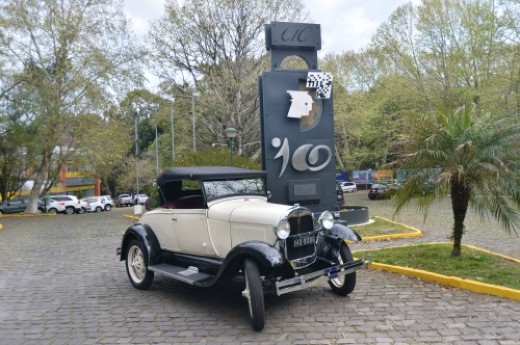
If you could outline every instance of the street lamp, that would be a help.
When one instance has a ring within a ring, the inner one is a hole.
[[[172,96],[171,103],[171,115],[170,119],[171,125],[171,136],[172,154],[172,162],[175,162],[175,149],[174,130],[174,105],[175,97]]]
[[[150,111],[154,113],[155,123],[155,154],[156,172],[156,176],[160,175],[159,174],[159,164],[158,143],[158,120],[157,116],[159,108],[160,105],[157,103],[153,103],[149,105],[149,107]]]
[[[195,100],[199,95],[199,93],[198,92],[194,92],[192,95],[192,134],[193,148],[193,152],[196,152],[196,138],[195,133],[196,135],[195,114]]]
[[[234,147],[234,138],[236,137],[237,131],[235,128],[229,127],[225,129],[225,130],[226,137],[228,138],[230,149],[230,159],[231,165],[234,165],[233,159]]]

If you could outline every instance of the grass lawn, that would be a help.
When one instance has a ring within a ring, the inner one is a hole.
[[[432,243],[399,247],[376,249],[378,250],[357,250],[352,253],[358,257],[365,256],[369,261],[398,266],[413,268],[450,276],[454,276],[490,284],[502,286],[520,290],[520,263],[462,245],[462,253],[460,257],[450,257],[452,247],[452,243]]]

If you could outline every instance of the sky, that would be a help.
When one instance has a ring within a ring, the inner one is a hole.
[[[367,46],[378,27],[382,23],[400,6],[409,2],[418,4],[421,0],[303,0],[304,5],[309,12],[313,23],[321,25],[322,47],[320,54],[331,53],[340,53],[351,50],[357,51]],[[162,16],[164,4],[164,0],[124,0],[124,6],[126,14],[131,20],[134,31],[139,35],[144,35],[147,31],[149,22]]]

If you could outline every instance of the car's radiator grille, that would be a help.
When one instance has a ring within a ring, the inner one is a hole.
[[[288,220],[291,228],[290,234],[291,236],[306,233],[313,232],[313,220],[312,215],[308,214],[298,214],[298,213],[294,216],[289,216]]]
[[[286,256],[289,261],[293,261],[315,255],[316,232],[314,232],[313,219],[312,215],[308,212],[295,212],[287,217],[291,228],[290,235],[286,240]]]

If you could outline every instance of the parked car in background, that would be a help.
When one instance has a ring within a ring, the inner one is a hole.
[[[397,190],[398,186],[397,184],[373,184],[370,188],[368,193],[368,197],[370,200],[383,199],[388,199],[392,197],[393,193]]]
[[[147,194],[138,194],[134,196],[134,204],[137,205],[145,205],[147,202],[149,198]]]
[[[121,207],[124,206],[129,206],[133,205],[133,200],[131,195],[129,194],[120,194],[117,199],[117,206]]]
[[[340,186],[344,193],[345,192],[355,192],[357,191],[357,187],[356,183],[352,182],[340,182]]]
[[[101,195],[103,196],[99,196],[104,199],[104,206],[105,204],[104,210],[106,211],[110,211],[114,206],[114,202],[111,196],[109,195]]]
[[[80,210],[76,213],[82,214],[86,212],[87,212],[88,204],[88,203],[83,200],[85,199],[81,199],[79,200],[80,204]]]
[[[264,328],[265,318],[264,291],[279,295],[308,288],[315,281],[320,278],[327,281],[334,294],[345,297],[354,290],[356,283],[356,270],[363,268],[365,260],[353,258],[346,240],[358,241],[362,238],[353,230],[339,223],[333,212],[327,211],[316,214],[301,205],[282,205],[268,202],[268,194],[265,187],[266,172],[234,167],[171,167],[157,178],[160,206],[146,213],[124,233],[121,244],[117,251],[120,260],[125,261],[126,271],[131,284],[138,289],[148,289],[153,282],[154,274],[158,273],[191,285],[203,288],[209,288],[234,277],[242,277],[244,282],[241,296],[245,297],[249,311],[248,316],[253,329],[258,331]],[[308,300],[309,306],[317,302]]]
[[[26,210],[27,206],[27,199],[21,198],[15,198],[17,199],[13,199],[3,202],[0,203],[0,214],[22,213]]]
[[[105,211],[105,204],[106,202],[104,198],[100,196],[93,196],[85,198],[81,200],[87,203],[87,211],[90,212],[94,212],[98,213],[104,211]]]
[[[76,196],[72,195],[53,195],[45,201],[44,199],[43,205],[40,206],[40,210],[44,212],[53,213],[63,213],[68,214],[81,213],[81,206],[80,202]]]

